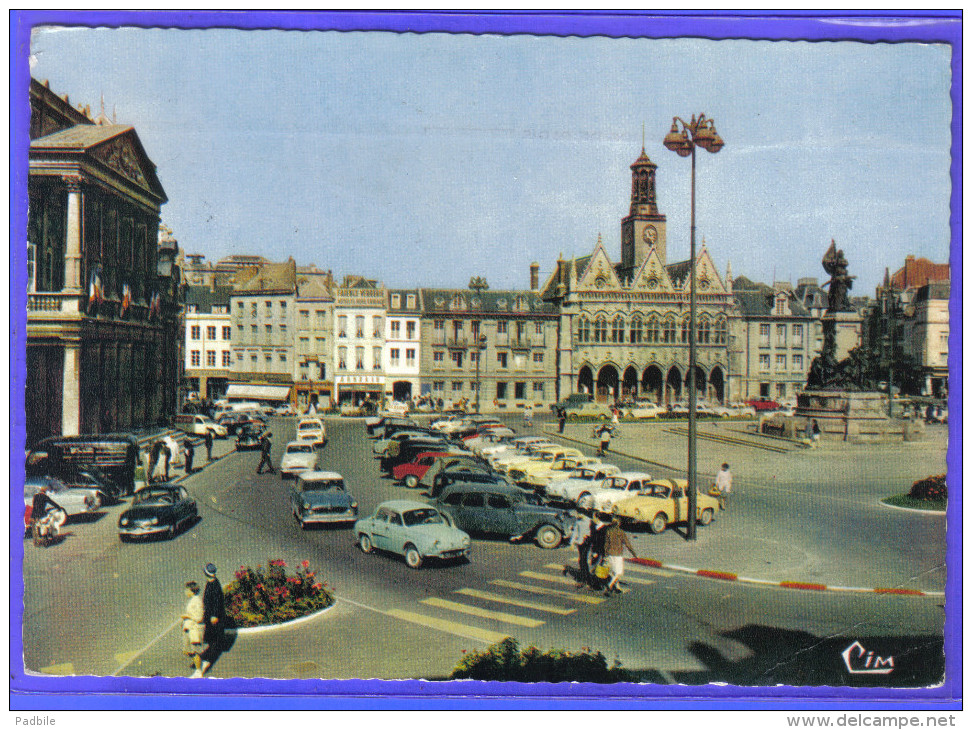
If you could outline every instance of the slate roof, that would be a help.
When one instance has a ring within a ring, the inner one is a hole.
[[[820,309],[825,310],[828,306],[828,296],[826,291],[816,284],[798,284],[794,292],[798,300],[808,309]]]
[[[49,135],[31,140],[30,145],[32,149],[85,149],[95,146],[120,135],[130,130],[134,131],[134,127],[126,125],[106,125],[80,124]]]
[[[569,290],[569,283],[571,279],[571,268],[573,265],[573,277],[576,282],[583,273],[591,259],[593,255],[588,255],[570,260],[562,260],[558,261],[553,273],[542,290],[539,292],[539,296],[545,300],[555,298],[557,286],[562,282],[565,287],[565,292]]]
[[[772,287],[753,281],[741,276],[733,281],[733,295],[738,309],[743,316],[754,317],[769,317],[774,316],[776,292]],[[792,295],[788,295],[791,316],[809,316],[810,313],[806,307]],[[737,289],[737,282],[741,283],[741,287]]]
[[[915,301],[942,300],[948,300],[950,296],[950,282],[931,282],[917,290]]]
[[[234,290],[232,286],[225,286],[217,285],[214,289],[209,286],[199,285],[189,285],[184,288],[186,305],[195,305],[199,313],[212,313],[212,306],[229,306],[231,296]]]
[[[682,283],[686,281],[689,275],[691,267],[691,258],[686,260],[665,265],[668,276],[676,287],[681,287]]]
[[[389,312],[418,312],[422,310],[422,291],[417,288],[413,289],[392,289],[388,290],[388,308]],[[400,306],[393,308],[391,303],[392,301],[391,297],[396,294],[400,296]],[[411,308],[407,306],[408,300],[408,295],[415,295],[415,307]]]
[[[301,298],[310,299],[316,299],[333,300],[332,294],[321,277],[317,276],[302,276],[298,274],[297,279],[297,296]]]
[[[293,258],[283,263],[265,263],[247,272],[240,272],[236,290],[237,294],[278,293],[296,293],[296,266]],[[252,270],[252,275],[248,275]]]
[[[422,288],[421,293],[422,311],[427,314],[507,314],[511,315],[522,314],[556,314],[556,308],[550,303],[542,300],[540,293],[527,290],[488,290],[480,292],[467,289],[434,289]],[[465,301],[465,309],[451,309],[451,304],[456,295],[460,295]],[[517,311],[514,307],[517,295],[524,298],[524,309]]]

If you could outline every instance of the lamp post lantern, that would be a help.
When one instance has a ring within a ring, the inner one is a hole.
[[[689,351],[689,395],[687,480],[688,484],[688,507],[686,540],[696,540],[697,483],[696,464],[696,402],[697,398],[696,367],[696,266],[695,179],[696,147],[700,147],[713,154],[722,149],[724,142],[715,130],[714,121],[701,114],[696,118],[693,114],[691,122],[687,123],[679,117],[674,117],[671,130],[664,139],[664,146],[683,157],[691,156],[690,268],[689,281],[690,296]]]
[[[481,390],[480,369],[482,354],[486,348],[487,339],[485,334],[481,334],[475,343],[477,348],[476,367],[476,398],[475,405],[477,414],[480,414],[480,394]]]

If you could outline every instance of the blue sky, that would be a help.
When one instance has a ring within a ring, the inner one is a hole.
[[[117,109],[117,121],[135,126],[169,196],[162,215],[186,251],[215,258],[247,252],[379,278],[390,286],[465,286],[472,275],[485,275],[493,288],[526,287],[532,260],[548,274],[558,255],[587,255],[601,234],[612,258],[620,259],[620,220],[628,212],[630,165],[640,153],[644,123],[648,154],[657,165],[658,206],[668,219],[668,261],[688,258],[690,163],[661,146],[673,116],[703,112],[712,117],[727,146],[717,155],[698,153],[697,224],[718,267],[761,281],[827,278],[819,262],[833,237],[849,259],[855,294],[872,294],[888,265],[893,272],[910,253],[946,262],[949,250],[950,48],[946,45],[679,39],[671,40],[333,32],[44,28],[33,32],[31,73],[74,102]]]

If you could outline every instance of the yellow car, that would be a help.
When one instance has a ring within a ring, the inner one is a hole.
[[[624,522],[638,524],[646,524],[652,533],[662,533],[669,525],[687,521],[688,512],[687,479],[657,479],[647,484],[637,495],[621,500],[614,505],[612,513]],[[699,525],[706,526],[712,522],[719,507],[718,499],[705,493],[697,492],[696,518]]]
[[[509,470],[508,475],[511,480],[517,483],[532,486],[545,486],[555,480],[566,476],[576,469],[594,463],[599,463],[595,457],[569,455],[550,461],[531,460],[524,462],[519,462]]]
[[[520,470],[527,462],[540,462],[549,465],[560,459],[569,458],[581,458],[585,455],[576,448],[555,445],[535,450],[531,455],[527,455],[507,461],[499,460],[494,464],[494,468],[501,473],[512,475],[513,470]]]

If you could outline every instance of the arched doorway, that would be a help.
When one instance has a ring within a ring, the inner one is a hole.
[[[577,385],[577,392],[582,393],[594,393],[593,378],[593,374],[591,368],[585,365],[579,372]]]
[[[664,378],[662,371],[657,365],[651,365],[643,373],[641,389],[643,395],[647,397],[654,402],[660,404],[662,401]]]
[[[408,381],[395,381],[393,384],[393,399],[402,402],[411,400],[412,390],[412,384]]]
[[[670,404],[680,399],[682,390],[681,386],[682,382],[681,374],[677,368],[673,366],[668,372],[666,379],[665,395],[664,400],[665,404]]]
[[[596,400],[600,403],[608,403],[613,402],[618,399],[619,393],[619,378],[617,370],[613,365],[604,365],[598,373],[596,393]]]
[[[725,404],[725,384],[724,375],[721,367],[717,366],[711,370],[709,377],[709,383],[707,399],[711,402],[717,402],[721,404]]]
[[[636,398],[638,395],[638,374],[633,366],[629,366],[624,372],[622,380],[622,388],[621,390],[622,398]]]
[[[705,399],[706,389],[706,379],[705,372],[700,367],[696,366],[695,371],[696,381],[695,379],[696,395],[697,402]],[[685,380],[686,398],[688,397],[687,391],[689,384],[689,373],[686,372]]]

